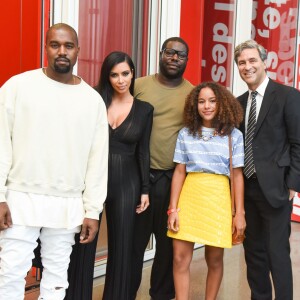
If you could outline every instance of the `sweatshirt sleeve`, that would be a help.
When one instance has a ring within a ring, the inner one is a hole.
[[[6,185],[7,178],[12,164],[12,132],[14,116],[14,106],[16,95],[16,84],[15,79],[9,79],[0,89],[0,202],[6,202],[6,198],[5,195],[7,190]]]
[[[108,126],[106,109],[103,101],[100,99],[98,119],[97,122],[91,148],[89,155],[86,175],[85,178],[85,189],[83,193],[83,201],[85,212],[85,217],[93,219],[99,219],[99,215],[103,209],[103,205],[107,195],[108,159]]]

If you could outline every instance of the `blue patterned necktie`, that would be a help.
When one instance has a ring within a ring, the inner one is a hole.
[[[254,169],[253,151],[252,144],[254,132],[256,125],[256,99],[257,91],[255,91],[251,93],[252,100],[248,119],[247,130],[245,142],[245,156],[244,173],[247,178],[249,178],[254,174],[255,168]]]

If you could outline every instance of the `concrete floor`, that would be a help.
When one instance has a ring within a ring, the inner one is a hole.
[[[224,276],[218,296],[217,300],[241,300],[250,299],[250,292],[246,278],[246,272],[243,249],[243,246],[236,246],[231,249],[226,249],[224,257]],[[207,272],[204,256],[204,248],[195,250],[191,267],[191,281],[190,300],[204,299],[206,274]],[[300,287],[299,283],[300,277],[300,223],[292,223],[291,246],[292,249],[291,254],[293,267],[294,289],[294,299],[300,299]],[[150,298],[148,294],[149,286],[149,279],[151,268],[151,261],[145,263],[144,267],[142,284],[138,293],[136,300],[149,300]],[[102,299],[104,277],[95,279],[94,284],[93,300],[98,300]],[[36,300],[38,296],[36,292],[26,293],[25,300]]]
[[[237,246],[230,250],[226,250],[224,257],[224,275],[218,299],[230,300],[245,299],[250,299],[250,293],[245,276],[245,266],[242,246]],[[190,299],[204,299],[206,275],[207,272],[206,265],[204,258],[204,248],[201,248],[194,251],[193,260],[191,267],[191,274]],[[144,267],[142,284],[137,295],[136,300],[149,300],[150,296],[148,295],[151,267],[151,261],[145,263]],[[102,299],[103,287],[103,278],[100,278],[94,281],[94,287],[93,300],[98,300]]]

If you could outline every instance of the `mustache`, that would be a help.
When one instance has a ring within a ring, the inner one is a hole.
[[[180,68],[180,65],[176,63],[169,63],[166,65],[170,66],[175,67],[178,69]]]
[[[55,59],[55,62],[62,61],[70,63],[70,60],[67,58],[63,57],[59,57]]]

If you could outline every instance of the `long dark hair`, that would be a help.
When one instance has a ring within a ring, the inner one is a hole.
[[[103,99],[105,103],[107,108],[109,107],[112,101],[112,98],[114,91],[112,87],[109,79],[110,73],[113,67],[118,64],[123,62],[127,62],[129,66],[131,71],[133,72],[133,76],[131,82],[131,84],[129,90],[132,95],[133,95],[134,88],[135,74],[135,67],[133,62],[130,56],[127,54],[123,52],[119,51],[114,51],[109,54],[104,60],[101,69],[100,76],[98,84],[95,88],[100,94]]]

